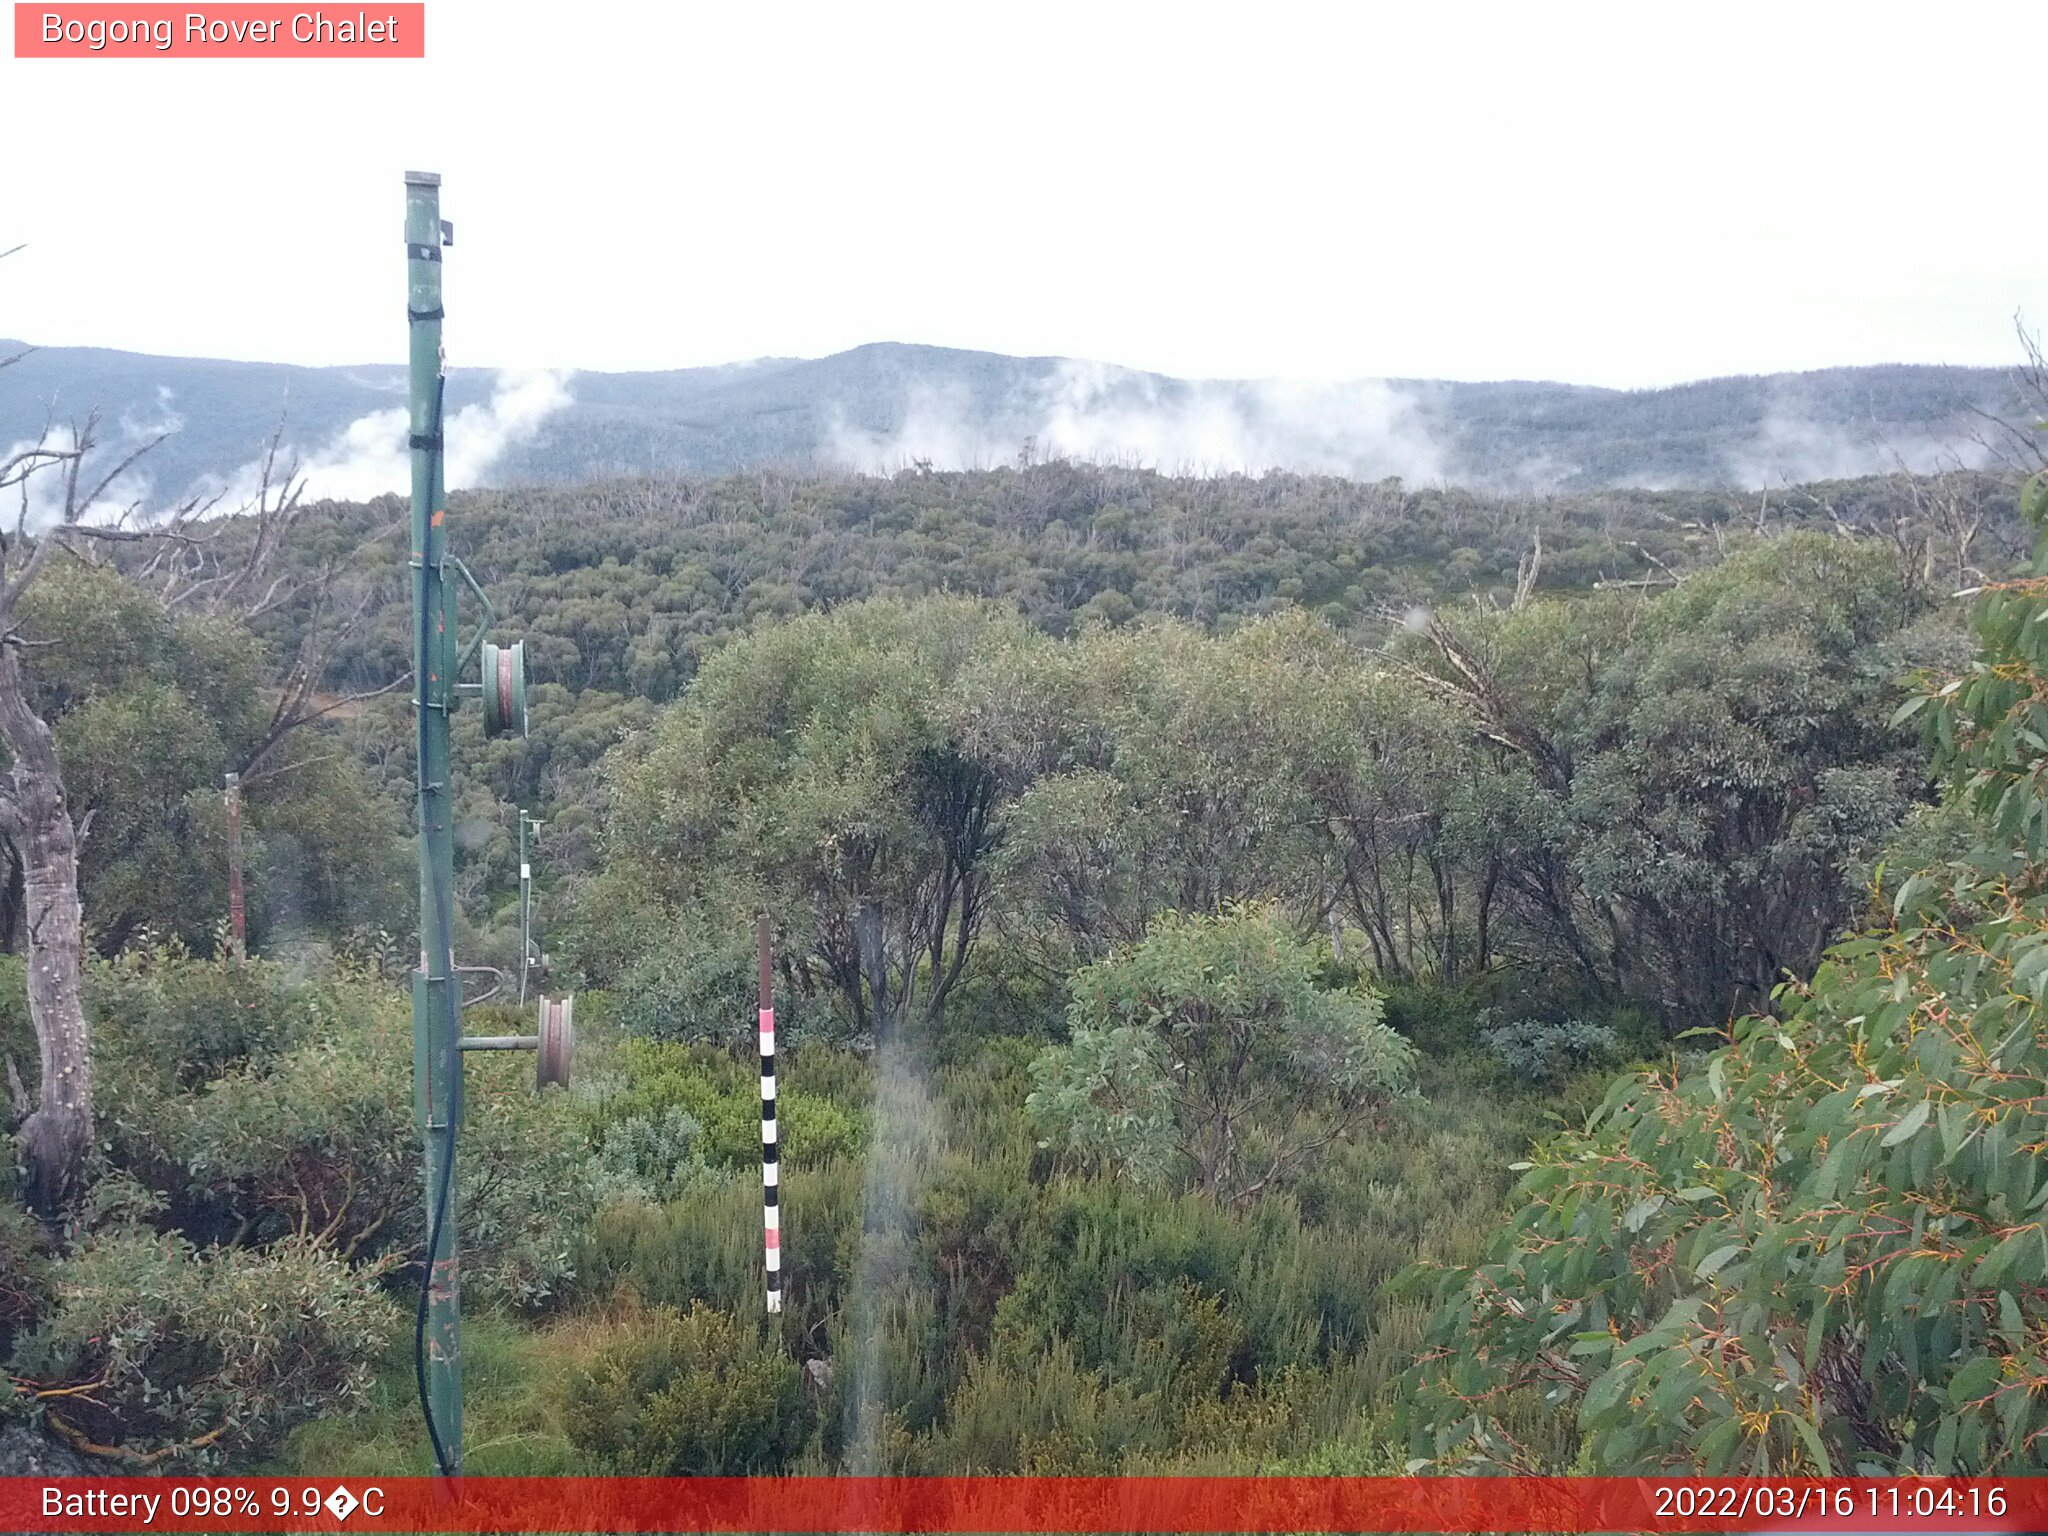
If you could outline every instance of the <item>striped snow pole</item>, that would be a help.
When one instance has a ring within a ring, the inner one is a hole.
[[[776,1116],[775,1033],[771,979],[769,918],[764,914],[758,920],[759,976],[758,1018],[761,1072],[762,1156],[764,1199],[764,1241],[767,1313],[781,1312],[778,1134]]]

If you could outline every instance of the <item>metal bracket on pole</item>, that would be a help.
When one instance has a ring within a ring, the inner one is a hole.
[[[482,656],[478,683],[457,683],[457,692],[481,694],[484,711],[484,725],[487,736],[526,735],[527,711],[523,641],[501,647],[486,640],[496,620],[496,611],[485,591],[462,561],[451,556],[449,562],[483,606],[484,615],[475,633],[459,651],[453,667],[459,677],[473,656]]]
[[[496,609],[464,562],[450,555],[448,563],[453,566],[483,607],[483,616],[476,633],[458,654],[455,669],[458,676],[466,667],[470,659],[477,654],[496,619]],[[464,691],[468,691],[468,685],[463,685]]]
[[[522,809],[519,813],[519,897],[521,961],[519,980],[519,1002],[522,1007],[526,1004],[529,981],[545,979],[534,974],[540,967],[541,955],[533,938],[532,885],[532,868],[529,838],[543,823]]]
[[[462,1037],[458,1043],[461,1051],[532,1051],[536,1053],[536,1088],[568,1084],[574,1050],[573,995],[557,999],[540,998],[537,1033],[533,1035]]]
[[[455,969],[459,976],[487,975],[493,978],[492,984],[484,991],[474,996],[463,996],[462,1001],[464,1007],[479,1005],[493,1000],[504,987],[505,975],[501,968],[487,965],[464,965],[458,964]]]

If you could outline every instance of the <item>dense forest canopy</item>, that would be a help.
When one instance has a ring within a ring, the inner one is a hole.
[[[643,478],[457,495],[449,522],[534,677],[531,733],[487,743],[471,709],[457,716],[459,959],[516,965],[516,807],[539,813],[543,947],[589,1025],[578,1083],[536,1095],[505,1062],[475,1065],[463,1175],[484,1471],[1394,1471],[1413,1462],[1613,1471],[1671,1466],[1700,1433],[1724,1467],[2010,1467],[2032,1455],[2040,1199],[1986,1161],[2027,1141],[2034,1063],[1988,1010],[1952,1050],[1863,1006],[1877,975],[1926,989],[1915,1020],[1986,981],[1955,972],[1972,934],[2033,902],[2032,582],[2012,584],[2044,509],[2013,475],[1895,475],[1759,494],[1623,491],[1529,498],[1295,475],[1198,479],[1055,461],[969,473]],[[411,952],[411,730],[399,679],[409,663],[403,508],[389,499],[310,507],[279,554],[286,598],[243,617],[180,614],[151,595],[144,555],[118,546],[54,565],[22,610],[26,675],[82,814],[89,1013],[105,1123],[85,1196],[59,1229],[0,1207],[0,1410],[92,1456],[364,1471],[423,1467],[401,1314],[423,1247],[403,1014]],[[775,921],[788,1313],[760,1325],[753,915]],[[1884,1235],[1938,1208],[1971,1287],[1911,1269],[1927,1329],[1892,1324],[1876,1300]],[[245,769],[252,959],[226,943],[221,775]],[[1692,1164],[1790,1135],[1808,1164],[1704,1180]],[[265,744],[296,659],[313,655],[305,728]],[[1740,1344],[1749,1369],[1702,1409],[1696,1361]],[[32,1095],[35,1058],[20,1005],[0,1009],[0,1046]],[[1880,1089],[1815,1097],[1848,1049]],[[1943,1395],[1872,1386],[1910,1357]],[[1560,1334],[1523,1295],[1577,1297]],[[336,572],[371,599],[335,626]],[[19,891],[0,907],[0,932],[22,944]]]
[[[1792,1464],[1867,1474],[2040,1467],[2048,1429],[2043,1317],[2048,1250],[2043,1218],[2044,944],[2043,854],[2048,848],[2041,727],[2048,553],[2048,476],[2027,485],[2026,511],[2042,542],[2026,575],[1997,585],[1976,609],[1977,658],[1950,677],[1929,674],[1896,715],[1922,717],[1963,835],[1906,863],[1892,900],[1863,931],[1836,945],[1812,978],[1794,977],[1703,1064],[1620,1078],[1585,1124],[1536,1147],[1516,1198],[1524,1203],[1478,1264],[1444,1275],[1432,1344],[1409,1377],[1416,1450],[1454,1463],[1536,1468],[1543,1458],[1499,1428],[1492,1405],[1530,1391],[1575,1414],[1587,1465],[1739,1472]]]
[[[869,598],[977,597],[1014,610],[1030,629],[1067,642],[1093,629],[1138,633],[1169,621],[1220,636],[1266,615],[1312,614],[1346,650],[1412,670],[1433,647],[1400,626],[1425,607],[1485,663],[1531,736],[1468,788],[1501,803],[1430,810],[1474,850],[1473,817],[1492,816],[1499,850],[1514,809],[1606,828],[1577,870],[1473,872],[1492,894],[1449,903],[1453,927],[1491,921],[1494,902],[1511,897],[1551,912],[1545,958],[1565,956],[1592,984],[1680,1009],[1727,1007],[1727,979],[1688,999],[1677,984],[1621,975],[1631,954],[1694,915],[1678,889],[1627,912],[1575,910],[1559,880],[1628,885],[1666,844],[1699,867],[1724,857],[1747,862],[1714,877],[1752,883],[1694,897],[1738,914],[1781,874],[1784,962],[1809,964],[1848,897],[1831,879],[1917,796],[1902,739],[1869,722],[1896,679],[1959,633],[1952,594],[2008,567],[2023,547],[2010,481],[1976,473],[1821,484],[1771,496],[1630,492],[1532,500],[1294,476],[1207,480],[1050,462],[988,473],[625,482],[455,497],[466,557],[528,647],[535,728],[524,742],[486,743],[464,719],[463,887],[477,923],[503,907],[513,860],[511,802],[548,808],[543,850],[566,905],[601,863],[602,757],[684,693],[705,659],[746,631]],[[1383,964],[1456,973],[1469,933],[1434,960],[1411,953],[1445,945],[1405,916],[1432,854],[1410,838],[1398,875],[1351,860],[1358,922]],[[350,560],[397,592],[403,540],[396,503],[325,507],[296,548],[306,564]],[[326,686],[340,694],[402,674],[409,645],[401,603],[389,603],[335,653]],[[353,711],[342,735],[402,807],[411,768],[400,700]],[[1382,715],[1398,699],[1479,751],[1469,682],[1451,674],[1377,683]],[[1729,732],[1730,799],[1718,812],[1652,780],[1683,774],[1690,730]],[[1798,531],[1822,536],[1800,567],[1756,548]],[[1775,948],[1760,958],[1702,960],[1722,973],[1748,963],[1751,996],[1777,972]],[[1445,782],[1389,740],[1380,772]],[[287,644],[290,615],[278,615],[274,644]],[[1575,674],[1553,664],[1577,647]]]

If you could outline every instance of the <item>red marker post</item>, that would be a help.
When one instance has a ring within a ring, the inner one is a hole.
[[[762,1144],[764,1203],[764,1254],[767,1313],[781,1312],[778,1131],[776,1117],[775,1028],[772,994],[769,917],[762,914],[757,925],[759,964],[758,1022],[761,1068]]]

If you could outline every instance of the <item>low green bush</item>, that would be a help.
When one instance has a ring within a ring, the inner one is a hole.
[[[622,973],[613,993],[617,1024],[624,1033],[644,1040],[738,1047],[753,1043],[758,999],[758,972],[754,929],[736,921],[712,929],[693,923],[684,932],[668,934]],[[798,1027],[792,1008],[779,1008],[778,1024],[786,1033]]]
[[[708,1169],[697,1149],[703,1127],[680,1106],[671,1106],[658,1117],[642,1114],[605,1122],[592,1158],[600,1191],[607,1196],[625,1196],[657,1205],[676,1199],[699,1184]]]
[[[729,1315],[698,1304],[683,1312],[663,1308],[628,1316],[588,1360],[572,1369],[565,1384],[565,1418],[572,1443],[590,1459],[593,1470],[640,1476],[762,1475],[784,1471],[808,1441],[815,1418],[797,1364]]]
[[[1137,946],[1077,970],[1069,982],[1069,1043],[1048,1048],[1033,1064],[1027,1108],[1047,1147],[1082,1165],[1143,1183],[1174,1182],[1240,1205],[1276,1192],[1326,1158],[1330,1146],[1378,1117],[1413,1089],[1416,1048],[1383,1022],[1381,999],[1369,991],[1331,990],[1319,985],[1317,956],[1271,908],[1244,905],[1214,915],[1162,914]]]
[[[321,1243],[342,1259],[382,1272],[416,1261],[425,1239],[408,1008],[400,994],[371,984],[334,981],[291,986],[272,967],[158,954],[143,963],[116,968],[126,1011],[113,1013],[112,1069],[102,1074],[100,1098],[108,1162],[152,1190],[164,1204],[157,1222],[197,1242],[259,1247],[288,1239]],[[530,1059],[489,1056],[467,1060],[462,1151],[458,1163],[466,1296],[490,1304],[531,1305],[547,1299],[567,1277],[576,1226],[590,1210],[596,1173],[569,1100],[558,1088],[535,1094]],[[190,1060],[144,1058],[132,1029],[152,1019],[169,1019],[181,1039],[211,1047]],[[206,1006],[221,1008],[232,1027],[206,1031],[199,1021]]]
[[[693,1155],[712,1168],[758,1167],[762,1158],[759,1057],[736,1060],[730,1053],[710,1047],[627,1038],[615,1055],[616,1080],[584,1102],[585,1130],[593,1145],[603,1147],[614,1126],[638,1120],[653,1128],[667,1123],[672,1111],[682,1111],[697,1127],[689,1142]],[[807,1085],[814,1070],[831,1082],[834,1095],[847,1091],[866,1074],[848,1072],[839,1052],[817,1048],[788,1055],[779,1060],[777,1107],[779,1149],[784,1160],[812,1164],[859,1153],[866,1140],[866,1114],[838,1097],[828,1097]]]
[[[131,950],[111,962],[91,965],[87,972],[87,1011],[95,1030],[94,1049],[105,1082],[144,1068],[179,1088],[191,1089],[242,1063],[266,1059],[320,1033],[331,1003],[326,986],[305,982],[280,965],[260,960],[199,959],[174,942]]]
[[[587,1303],[626,1295],[654,1304],[685,1308],[697,1300],[731,1310],[759,1308],[764,1288],[761,1182],[757,1173],[712,1173],[684,1198],[659,1207],[628,1199],[603,1205],[579,1234],[574,1256],[575,1295]],[[821,1330],[842,1304],[858,1258],[864,1169],[857,1162],[835,1161],[816,1167],[794,1166],[783,1171],[780,1189],[782,1277],[786,1318],[794,1336]]]
[[[1621,1045],[1615,1031],[1603,1025],[1589,1024],[1576,1017],[1554,1022],[1530,1018],[1501,1021],[1496,1010],[1483,1010],[1479,1037],[1489,1052],[1515,1080],[1555,1089],[1577,1073],[1615,1065]]]
[[[195,1247],[181,1238],[123,1224],[91,1234],[55,1265],[50,1307],[38,1325],[19,1340],[6,1367],[27,1410],[73,1444],[134,1463],[182,1462],[215,1463],[256,1452],[308,1418],[347,1411],[367,1387],[371,1368],[400,1322],[396,1310],[328,1249],[293,1239],[264,1250]]]
[[[912,1465],[923,1471],[1093,1476],[1257,1468],[1295,1437],[1302,1408],[1325,1387],[1319,1376],[1285,1373],[1258,1381],[1236,1374],[1242,1331],[1219,1300],[1183,1283],[1149,1295],[1139,1327],[1150,1343],[1136,1370],[1091,1369],[1073,1344],[1059,1337],[1025,1355],[999,1351],[972,1361],[936,1432],[912,1448]]]

